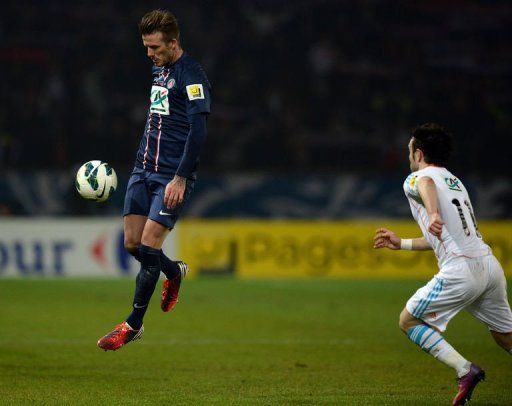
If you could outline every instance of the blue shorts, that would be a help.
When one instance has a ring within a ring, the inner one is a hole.
[[[128,183],[124,203],[123,216],[133,214],[145,216],[165,226],[169,229],[173,228],[180,214],[184,204],[189,199],[194,187],[194,181],[187,179],[183,202],[178,206],[172,209],[168,209],[163,202],[164,198],[165,188],[172,179],[173,175],[165,175],[138,168],[134,168]]]

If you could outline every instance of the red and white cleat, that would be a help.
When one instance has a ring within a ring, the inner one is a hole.
[[[161,308],[164,312],[168,312],[175,306],[178,301],[178,297],[180,286],[182,281],[185,277],[188,271],[188,267],[187,264],[181,261],[176,261],[179,268],[179,274],[172,279],[164,279],[162,288],[161,304]]]
[[[115,329],[98,340],[97,344],[99,348],[106,350],[104,351],[110,350],[114,351],[118,349],[129,342],[138,339],[140,339],[144,331],[143,325],[139,330],[135,330],[130,327],[126,321],[122,323],[117,325]]]

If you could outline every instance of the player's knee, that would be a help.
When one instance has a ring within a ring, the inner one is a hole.
[[[400,313],[398,325],[399,329],[405,333],[407,333],[407,331],[409,327],[407,318],[403,310],[401,314]]]
[[[137,258],[138,256],[140,241],[138,242],[130,240],[128,240],[125,238],[124,244],[125,248],[129,254],[130,253],[133,256]]]
[[[408,330],[413,327],[419,324],[421,324],[421,321],[412,316],[405,308],[401,313],[399,319],[399,327],[403,332],[407,334]]]
[[[399,319],[399,324],[398,322],[399,329],[405,333],[407,333],[409,327],[407,322],[401,317]]]

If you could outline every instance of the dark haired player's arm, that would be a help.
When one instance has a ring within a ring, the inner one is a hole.
[[[394,250],[428,250],[432,249],[428,241],[423,237],[411,239],[404,239],[400,237],[394,232],[385,228],[380,228],[376,230],[374,238],[374,245],[373,247],[377,249],[382,248],[388,248]]]
[[[435,182],[429,177],[420,177],[418,181],[418,190],[424,206],[429,217],[429,223],[428,232],[441,239],[442,229],[444,222],[439,213],[437,192]]]
[[[206,124],[207,118],[207,114],[203,113],[198,113],[189,115],[190,128],[183,154],[180,164],[177,170],[176,175],[181,177],[188,178],[194,170],[198,159],[201,147],[206,137],[207,128]]]
[[[421,250],[419,251],[428,250],[432,250],[432,248],[430,244],[424,237],[419,237],[421,238],[416,238],[412,239],[412,245],[411,249],[414,250]]]

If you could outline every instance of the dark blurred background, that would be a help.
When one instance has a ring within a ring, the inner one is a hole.
[[[188,214],[197,216],[298,217],[402,216],[409,213],[400,186],[408,172],[407,143],[411,129],[422,122],[438,121],[455,134],[456,150],[451,167],[477,193],[476,204],[484,217],[509,217],[512,204],[510,177],[512,110],[512,1],[338,1],[330,0],[264,1],[110,1],[105,3],[19,0],[3,4],[0,19],[0,171],[0,212],[7,214],[52,214],[119,213],[124,191],[124,184],[132,167],[146,117],[151,81],[151,66],[136,27],[143,13],[154,8],[168,8],[180,19],[183,47],[203,65],[213,86],[214,101],[202,158],[197,192],[200,196]],[[100,208],[80,200],[72,190],[74,172],[80,164],[93,158],[111,162],[120,177],[120,189],[113,201]],[[212,206],[205,203],[217,189],[224,195]]]

